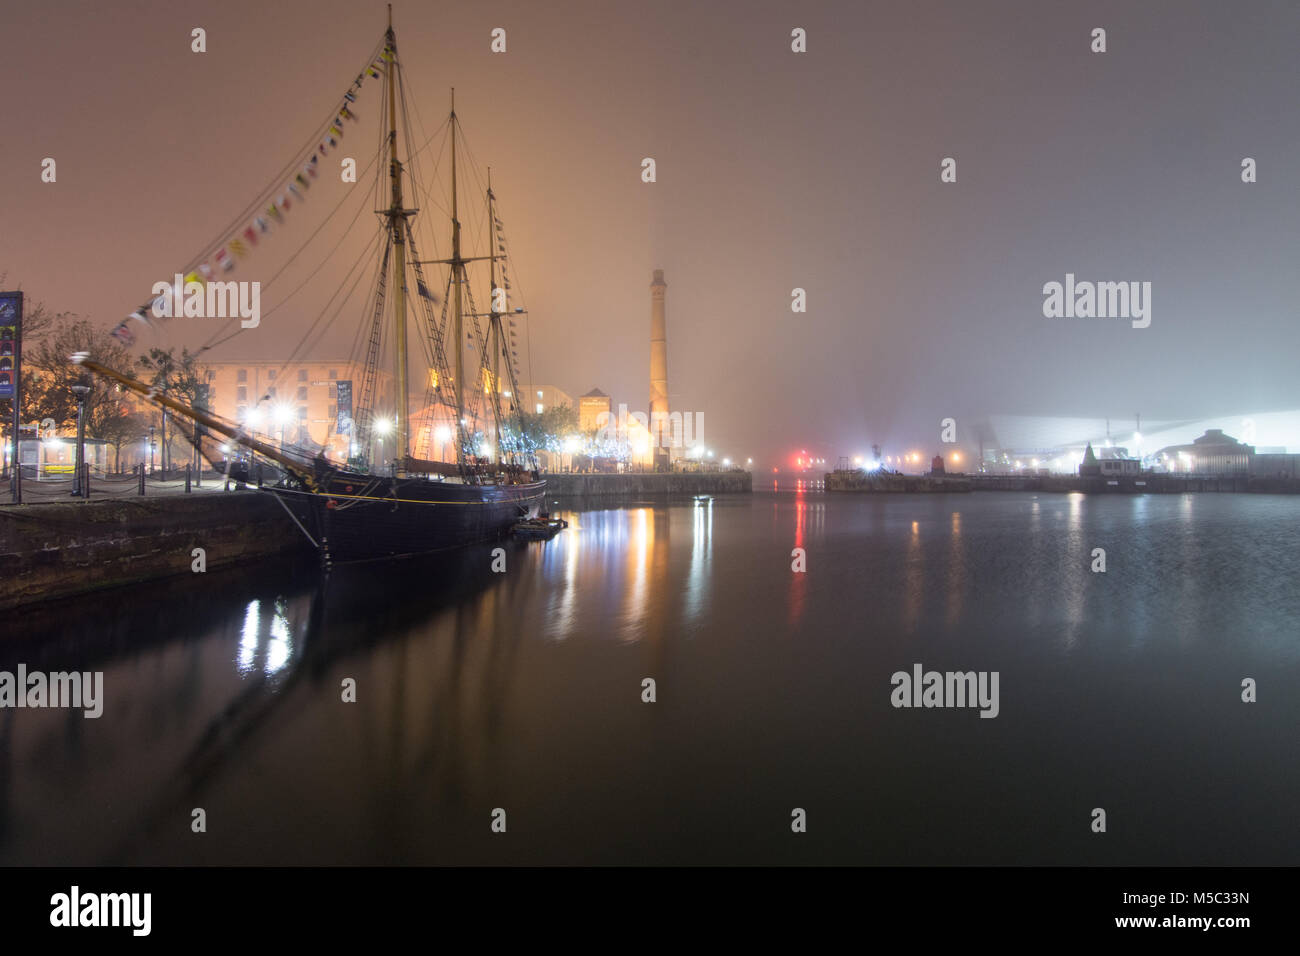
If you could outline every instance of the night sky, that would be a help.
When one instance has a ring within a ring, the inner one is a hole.
[[[649,284],[653,268],[666,269],[671,400],[676,409],[703,412],[708,445],[764,464],[802,444],[830,455],[867,452],[871,441],[934,448],[943,416],[964,424],[993,413],[1172,419],[1300,407],[1295,387],[1300,71],[1300,5],[1285,2],[1047,3],[545,2],[395,3],[397,44],[426,136],[444,116],[451,85],[476,163],[491,166],[530,319],[532,379],[579,395],[596,385],[639,410],[648,400]],[[0,271],[35,300],[113,325],[209,243],[331,112],[385,29],[385,4],[364,2],[6,3],[0,15],[7,85],[0,150]],[[1069,273],[1086,280],[1152,282],[1152,326],[1134,330],[1125,319],[1044,319],[1042,286]],[[294,346],[337,284],[326,277],[210,358],[279,358]],[[313,188],[300,218],[272,236],[233,278],[269,280],[347,188],[338,182]],[[363,89],[342,153],[368,159],[377,141],[378,84]],[[359,297],[315,354],[346,356],[365,308]],[[213,330],[196,320],[144,345],[200,344]],[[376,226],[367,209],[340,252],[346,268]],[[264,291],[264,313],[307,274],[304,270]],[[508,53],[489,52],[491,28],[507,29]],[[208,53],[190,52],[190,29],[206,28]],[[1242,157],[1258,160],[1258,183],[1241,183]],[[940,160],[957,159],[957,183],[939,182]],[[42,158],[58,160],[58,183],[40,182]],[[1092,28],[1106,28],[1108,52],[1089,52]],[[655,157],[659,182],[641,183],[641,159]],[[791,313],[792,288],[807,289],[808,313]],[[808,53],[790,52],[792,28],[807,30]]]

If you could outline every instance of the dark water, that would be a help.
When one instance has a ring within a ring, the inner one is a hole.
[[[0,864],[411,863],[1297,864],[1300,860],[1300,559],[1296,498],[1236,495],[1145,497],[1009,494],[861,497],[787,491],[566,513],[572,527],[550,543],[507,543],[507,573],[492,573],[489,547],[434,561],[354,569],[329,581],[263,566],[142,587],[15,618],[0,649],[0,668],[104,670],[105,716],[87,721],[78,711],[0,710]],[[982,720],[975,709],[893,709],[890,674],[924,668],[1000,672],[1000,715]],[[808,833],[791,833],[791,810],[807,810]],[[1258,681],[1258,703],[1240,701],[1244,677]],[[807,549],[807,573],[791,572],[792,548]],[[190,832],[192,808],[207,811],[207,833]],[[1107,833],[1090,832],[1094,807],[1107,810]],[[507,833],[490,832],[493,808],[506,810]],[[1095,547],[1106,549],[1107,573],[1089,571]],[[340,701],[343,679],[356,679],[358,702]],[[644,677],[657,681],[657,703],[641,702]]]

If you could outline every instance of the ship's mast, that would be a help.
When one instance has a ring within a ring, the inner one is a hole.
[[[388,64],[387,79],[389,106],[389,128],[388,132],[392,202],[388,215],[394,247],[394,269],[397,280],[394,284],[394,332],[396,373],[395,432],[395,457],[398,469],[404,468],[409,451],[409,433],[407,331],[405,316],[406,298],[405,255],[405,211],[402,204],[401,169],[398,158],[395,83],[397,63],[391,8],[389,3],[388,14],[387,44],[394,55]]]
[[[496,306],[497,298],[497,285],[495,265],[497,254],[495,223],[494,197],[491,184],[491,166],[487,170],[488,227],[490,275],[489,294],[489,304],[490,318],[489,337],[492,359],[490,373],[491,399],[497,433],[494,442],[494,458],[497,464],[501,463],[502,424],[499,409],[500,384],[499,379],[499,360],[503,342],[501,331],[500,316]]]
[[[458,217],[456,149],[456,130],[457,122],[454,100],[454,87],[451,91],[450,139],[451,147],[452,256],[451,261],[454,300],[453,306],[455,357],[456,432],[458,437],[458,461],[461,457],[464,446],[465,393],[464,388],[464,338],[462,301],[463,263],[460,244],[460,223]]]

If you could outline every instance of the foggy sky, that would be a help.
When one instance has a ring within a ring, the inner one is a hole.
[[[764,466],[800,445],[830,456],[866,452],[871,442],[933,450],[943,416],[964,425],[994,413],[1170,419],[1296,407],[1296,267],[1300,5],[1292,3],[1170,3],[522,2],[485,4],[398,2],[393,7],[399,49],[426,134],[443,118],[451,85],[477,163],[491,165],[530,318],[532,379],[579,395],[595,385],[638,410],[648,401],[649,284],[653,268],[666,269],[670,396],[674,409],[704,412],[707,444]],[[35,300],[114,324],[208,243],[329,113],[385,27],[384,3],[328,1],[5,4],[0,14],[8,78],[0,159],[0,271]],[[1070,272],[1082,280],[1152,282],[1152,326],[1138,331],[1121,319],[1044,319],[1042,286]],[[336,283],[326,279],[210,358],[278,358],[295,344]],[[266,280],[304,240],[328,202],[310,193],[301,221],[287,225],[230,278]],[[357,106],[367,131],[341,151],[366,156],[373,145],[379,88],[368,84]],[[345,356],[364,311],[359,301],[315,354]],[[173,328],[163,345],[198,344],[212,330]],[[359,250],[376,222],[367,209],[347,247]],[[489,53],[490,30],[507,29],[508,53]],[[807,29],[808,53],[790,53],[791,28]],[[956,157],[958,183],[940,184],[939,163]],[[58,183],[40,182],[40,160],[58,159]],[[792,288],[807,289],[808,314],[790,313]],[[1089,52],[1089,32],[1105,27],[1109,52]],[[207,29],[208,53],[189,52],[193,27]],[[1241,183],[1240,161],[1258,160],[1259,183]],[[658,183],[641,183],[640,161],[656,158]]]

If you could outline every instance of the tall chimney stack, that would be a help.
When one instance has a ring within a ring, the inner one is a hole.
[[[667,470],[672,466],[666,439],[672,434],[668,424],[669,410],[667,360],[664,270],[655,269],[651,286],[650,398],[649,407],[651,435],[654,441],[653,459],[655,470]]]

